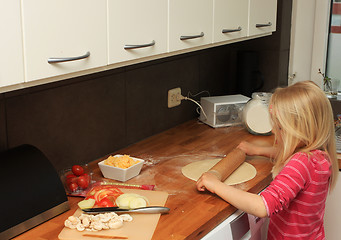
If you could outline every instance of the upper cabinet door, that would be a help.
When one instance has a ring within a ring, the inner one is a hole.
[[[1,35],[0,39],[1,53],[0,64],[1,68],[0,75],[0,87],[12,85],[24,82],[24,72],[23,57],[22,38],[21,27],[20,4],[20,0],[5,0],[1,2],[2,7],[0,9],[0,29]]]
[[[276,31],[276,27],[277,5],[277,0],[249,0],[249,32],[248,36],[252,36],[261,34],[270,33],[274,31]]]
[[[214,21],[213,42],[218,42],[236,39],[246,37],[248,32],[248,1],[244,0],[214,0]]]
[[[159,54],[166,53],[167,49],[167,0],[108,0],[108,63],[111,64]]]
[[[23,0],[23,25],[24,47],[26,79],[29,81],[51,77],[79,71],[98,67],[106,65],[107,59],[106,8],[106,0],[45,0]]]
[[[212,33],[213,19],[213,0],[169,0],[169,51],[175,51],[195,47],[212,43],[213,39]]]

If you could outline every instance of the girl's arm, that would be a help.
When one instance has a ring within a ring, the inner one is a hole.
[[[205,191],[205,189],[211,192],[216,194],[235,207],[245,212],[253,215],[259,217],[266,217],[267,213],[265,205],[261,196],[241,190],[234,188],[236,187],[229,186],[219,180],[215,174],[210,172],[206,172],[201,176],[197,182],[197,189],[200,191]]]
[[[197,189],[200,191],[205,191],[205,189],[211,192],[216,194],[229,203],[235,207],[245,212],[253,215],[259,217],[267,217],[267,212],[266,207],[261,196],[240,190],[234,187],[227,185],[221,181],[221,175],[216,173],[215,171],[210,171],[203,173],[201,177],[197,180]],[[273,158],[277,155],[277,148],[272,146],[260,146],[244,141],[243,141],[236,147],[238,148],[248,155],[258,155]]]
[[[244,141],[243,141],[236,147],[242,150],[245,154],[250,155],[254,155],[263,156],[271,158],[275,158],[277,153],[277,148],[273,146],[260,146]]]

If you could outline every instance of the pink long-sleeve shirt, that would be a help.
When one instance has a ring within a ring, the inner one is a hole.
[[[274,239],[278,240],[283,239],[325,239],[323,223],[323,219],[325,211],[325,202],[327,197],[329,185],[329,181],[331,174],[331,165],[325,152],[318,150],[313,150],[309,154],[300,152],[296,153],[292,157],[272,182],[261,194],[267,209],[268,216],[270,216],[270,220],[268,232],[268,239]]]

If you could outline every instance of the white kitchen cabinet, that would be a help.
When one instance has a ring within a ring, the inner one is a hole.
[[[249,0],[249,29],[248,36],[253,36],[257,35],[270,33],[276,30],[277,3],[277,0]]]
[[[107,1],[105,0],[44,0],[26,0],[22,2],[24,48],[25,70],[26,81],[30,81],[47,78],[103,66],[107,65],[107,22],[106,13]],[[51,59],[56,58],[57,62],[47,62]],[[61,59],[66,61],[59,62]]]
[[[108,0],[108,63],[111,64],[124,61],[138,59],[144,57],[165,53],[167,52],[167,0],[146,0],[142,1],[138,0]]]
[[[218,42],[231,40],[246,37],[248,32],[248,1],[242,0],[214,0],[214,9],[213,14],[214,12],[213,41],[214,43]]]
[[[169,43],[168,49],[170,52],[175,51],[191,48],[208,44],[211,44],[213,39],[213,33],[212,29],[213,23],[213,0],[169,0],[169,10],[168,8],[169,20],[168,25],[169,31],[168,35]]]
[[[0,30],[3,34],[0,39],[2,57],[0,61],[2,68],[0,72],[0,92],[16,89],[101,71],[153,59],[220,45],[225,43],[244,40],[271,34],[276,28],[277,0],[147,0],[143,1],[135,0],[61,0],[57,1],[47,0],[4,0],[0,13]]]
[[[23,53],[22,42],[21,25],[20,4],[20,0],[3,0],[1,3],[2,7],[0,9],[0,29],[1,35],[0,39],[1,53],[0,64],[1,68],[0,73],[0,87],[12,85],[24,82],[24,76]]]

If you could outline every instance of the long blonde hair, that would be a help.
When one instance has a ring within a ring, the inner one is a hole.
[[[318,149],[324,151],[328,154],[330,162],[332,166],[332,172],[330,184],[331,190],[335,185],[339,168],[336,154],[335,137],[335,131],[333,114],[330,102],[323,92],[316,84],[311,81],[303,81],[285,88],[278,88],[271,97],[270,106],[271,117],[278,147],[278,154],[276,158],[272,174],[277,175],[293,154],[299,151],[308,153],[313,150]]]

